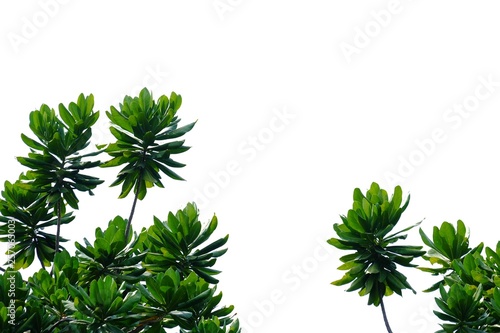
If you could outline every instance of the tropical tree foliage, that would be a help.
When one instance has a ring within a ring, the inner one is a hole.
[[[160,171],[172,179],[183,180],[172,168],[178,168],[186,166],[172,159],[172,155],[187,151],[189,147],[184,146],[184,140],[172,140],[182,136],[194,127],[194,122],[178,128],[180,120],[176,114],[182,103],[182,97],[172,92],[169,98],[163,94],[156,102],[147,89],[143,89],[137,98],[126,96],[118,109],[112,106],[106,113],[112,124],[110,130],[117,141],[107,146],[105,150],[113,158],[100,166],[105,167],[113,167],[121,165],[125,165],[118,174],[117,178],[110,186],[116,186],[122,183],[122,190],[119,198],[124,198],[134,189],[134,201],[127,225],[126,236],[128,236],[137,199],[142,200],[146,195],[147,189],[155,185],[163,188]]]
[[[386,236],[394,227],[409,203],[409,195],[402,207],[402,192],[399,186],[395,188],[393,196],[390,201],[386,192],[374,182],[364,196],[359,189],[355,189],[353,207],[346,216],[341,216],[342,224],[334,224],[334,230],[339,238],[330,238],[327,242],[341,250],[355,251],[340,258],[343,263],[338,269],[347,271],[341,279],[331,282],[335,285],[351,284],[347,291],[359,290],[360,296],[369,295],[368,304],[381,305],[387,331],[392,332],[385,313],[383,298],[395,292],[400,295],[403,289],[412,289],[404,275],[397,271],[397,265],[415,268],[439,277],[438,281],[424,292],[439,292],[439,296],[434,299],[439,309],[433,312],[442,321],[441,328],[435,333],[477,333],[500,332],[500,240],[494,249],[484,246],[483,242],[472,248],[469,244],[469,236],[465,224],[460,220],[454,225],[445,221],[440,227],[434,226],[431,238],[421,228],[419,231],[423,244],[428,247],[428,251],[422,251],[422,246],[390,245],[407,237],[405,232],[420,224],[418,223],[393,234]],[[433,267],[424,267],[413,264],[412,260],[419,257],[430,263]]]
[[[446,322],[442,324],[442,328],[439,332],[500,332],[500,315],[498,311],[500,303],[500,242],[496,244],[496,249],[486,247],[483,255],[483,242],[473,248],[469,248],[469,236],[464,223],[458,220],[456,228],[449,222],[443,222],[440,228],[434,227],[432,241],[421,229],[420,232],[423,242],[431,248],[423,258],[432,264],[436,264],[441,267],[418,267],[422,270],[442,277],[439,281],[425,291],[427,292],[439,289],[440,297],[436,298],[436,302],[439,308],[435,313],[440,319]]]
[[[214,240],[210,239],[219,224],[215,215],[205,224],[199,221],[199,212],[194,202],[173,213],[167,213],[165,219],[153,217],[151,226],[134,234],[131,223],[136,202],[144,198],[148,188],[155,185],[162,187],[160,172],[174,179],[182,179],[170,169],[184,165],[171,159],[171,154],[178,154],[187,150],[183,140],[175,140],[192,129],[195,123],[179,127],[180,119],[175,115],[181,104],[181,96],[173,93],[168,97],[162,96],[155,102],[147,89],[143,89],[137,97],[125,97],[119,109],[112,107],[106,113],[112,122],[111,132],[118,141],[108,145],[100,146],[94,151],[84,153],[90,142],[92,125],[97,121],[99,112],[93,112],[93,97],[80,95],[77,102],[59,106],[59,114],[45,105],[30,114],[30,126],[37,139],[31,139],[23,133],[22,140],[31,148],[28,157],[18,157],[19,162],[30,169],[13,182],[6,182],[0,201],[0,241],[7,243],[9,260],[5,263],[0,278],[0,332],[168,332],[172,331],[208,333],[241,332],[238,321],[234,319],[234,307],[221,305],[222,293],[217,291],[218,280],[214,277],[221,272],[213,268],[218,258],[226,252],[227,236]],[[75,216],[67,208],[78,209],[78,200],[75,190],[90,192],[103,181],[94,176],[81,174],[80,171],[98,166],[109,167],[124,165],[112,186],[122,184],[121,198],[134,189],[135,196],[130,216],[126,219],[118,215],[110,221],[105,229],[97,227],[94,241],[75,242],[76,252],[71,254],[57,243],[68,241],[59,235],[60,225],[74,222]],[[36,256],[42,268],[25,281],[18,270],[32,266]],[[85,160],[104,152],[112,157],[106,162]],[[52,234],[47,229],[56,227],[58,233]],[[45,268],[52,265],[52,269],[49,273]]]
[[[3,224],[0,227],[0,241],[5,242],[12,245],[10,252],[14,261],[12,266],[15,270],[30,267],[36,255],[42,267],[49,266],[54,259],[56,240],[57,236],[43,229],[53,226],[66,224],[71,222],[74,218],[71,211],[59,216],[58,217],[53,205],[47,205],[45,194],[39,192],[31,191],[25,187],[25,181],[33,179],[22,174],[17,181],[13,183],[6,181],[4,185],[4,189],[1,193],[3,199],[0,199],[0,220]],[[68,240],[59,236],[59,242],[65,242]],[[58,249],[65,249],[60,244]],[[15,243],[9,241],[15,241]]]
[[[339,238],[330,238],[328,243],[342,250],[355,251],[340,258],[343,263],[338,269],[347,271],[340,280],[331,283],[338,286],[351,283],[347,291],[359,290],[359,296],[368,295],[368,304],[381,305],[382,310],[387,329],[391,331],[388,322],[382,297],[396,293],[402,296],[402,290],[409,289],[415,292],[408,282],[406,277],[398,269],[398,265],[409,267],[416,267],[411,261],[425,253],[420,246],[398,245],[391,245],[398,241],[406,238],[405,232],[418,225],[418,223],[395,233],[390,234],[399,221],[401,215],[409,204],[409,197],[402,206],[402,191],[399,186],[395,188],[393,196],[390,200],[386,191],[380,188],[378,184],[373,183],[365,196],[358,187],[354,190],[353,199],[353,206],[346,215],[341,216],[342,224],[335,223],[333,227]]]
[[[17,157],[19,162],[30,169],[27,173],[27,178],[21,184],[31,192],[40,193],[42,198],[49,207],[54,207],[54,212],[57,217],[56,223],[57,227],[53,254],[60,250],[59,245],[60,228],[63,216],[66,211],[66,204],[74,209],[78,209],[78,198],[73,190],[86,191],[93,196],[92,190],[104,181],[92,176],[83,175],[80,171],[98,166],[100,161],[86,161],[85,158],[98,154],[100,152],[93,152],[81,156],[81,152],[89,145],[92,134],[92,127],[97,121],[99,117],[99,112],[93,112],[94,102],[93,95],[85,96],[81,93],[76,103],[71,102],[67,109],[63,104],[59,104],[59,118],[53,109],[43,103],[40,109],[30,113],[30,128],[38,140],[32,139],[21,133],[22,140],[31,149],[27,157]]]

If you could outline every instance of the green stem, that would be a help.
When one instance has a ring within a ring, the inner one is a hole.
[[[40,256],[37,256],[41,265],[41,266],[45,271],[46,269],[42,260]],[[35,247],[38,248],[39,244],[38,246],[38,240],[35,236],[34,239],[35,237],[34,241],[37,243]]]
[[[130,233],[131,223],[134,215],[137,202],[139,194],[141,189],[142,177],[142,173],[141,173],[138,179],[136,190],[131,210],[128,221],[126,226],[125,235],[125,241],[127,241],[129,233]]]
[[[387,329],[388,333],[393,333],[389,324],[385,309],[384,303],[383,301],[383,297],[381,297],[380,302],[382,312],[384,320],[385,325]]]
[[[60,229],[62,216],[61,211],[61,202],[62,198],[60,198],[57,202],[57,207],[56,205],[57,213],[57,227],[55,243],[55,254],[58,252],[59,248]]]
[[[144,169],[142,169],[137,181],[137,185],[133,202],[131,210],[127,224],[125,232],[125,240],[127,243],[128,237],[130,232],[131,224],[135,210],[139,194],[141,189],[141,185],[143,177]],[[144,165],[145,161],[145,157],[147,152],[147,148],[143,148],[145,149],[142,152],[142,162]]]
[[[59,247],[60,230],[62,217],[61,206],[62,197],[57,202],[56,206],[57,214],[57,226],[55,242],[54,257],[55,260],[55,255],[58,253]],[[54,271],[54,262],[53,264],[50,273],[51,277],[53,275]],[[42,261],[40,260],[42,267],[45,269]]]

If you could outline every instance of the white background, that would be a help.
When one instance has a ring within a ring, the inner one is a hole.
[[[462,219],[470,229],[472,246],[481,241],[493,247],[498,239],[498,160],[500,88],[499,8],[497,1],[284,1],[245,0],[165,1],[48,1],[4,1],[0,5],[0,55],[2,180],[14,181],[23,170],[14,158],[29,152],[20,139],[21,131],[29,135],[28,114],[44,103],[54,108],[75,100],[80,93],[93,94],[102,116],[95,130],[95,144],[110,141],[104,111],[145,85],[157,96],[175,91],[184,98],[179,114],[185,124],[198,119],[198,124],[185,138],[192,149],[177,159],[188,164],[178,172],[188,181],[184,183],[165,179],[166,189],[153,189],[138,206],[134,224],[135,230],[151,225],[153,214],[161,218],[196,199],[204,222],[216,213],[220,221],[216,237],[230,233],[229,252],[217,262],[225,304],[233,304],[247,332],[385,332],[380,309],[366,306],[367,299],[329,284],[344,274],[336,269],[341,252],[324,244],[333,234],[332,226],[350,207],[355,186],[365,191],[373,180],[391,192],[396,183],[413,198],[398,227],[402,228],[425,218],[422,227],[429,235],[433,226]],[[94,170],[106,181],[91,198],[81,193],[81,209],[73,223],[62,228],[68,250],[74,251],[73,241],[92,240],[95,227],[103,227],[116,215],[128,216],[132,197],[118,200],[119,188],[108,188],[118,169]],[[418,293],[404,292],[404,298],[394,295],[386,300],[389,318],[396,333],[429,332],[439,329],[432,313],[434,295],[420,293],[435,280],[418,271],[404,271]],[[406,243],[421,244],[416,229]]]

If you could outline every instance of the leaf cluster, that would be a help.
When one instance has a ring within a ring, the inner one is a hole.
[[[218,223],[217,217],[214,215],[206,227],[202,229],[202,225],[198,218],[199,215],[194,205],[188,205],[185,209],[174,214],[169,214],[167,221],[163,222],[155,217],[154,221],[154,225],[149,228],[148,233],[148,238],[145,243],[146,247],[150,249],[152,253],[147,256],[145,262],[145,267],[153,271],[160,271],[166,266],[174,266],[185,276],[194,272],[210,283],[218,283],[218,281],[214,276],[221,272],[212,268],[218,257],[226,253],[227,249],[220,249],[228,241],[228,235],[213,242],[207,245],[200,246],[210,237],[217,227]],[[163,245],[168,243],[168,248]]]
[[[431,248],[423,258],[433,265],[437,265],[441,267],[419,267],[419,269],[440,277],[442,279],[424,291],[428,292],[439,289],[440,295],[436,300],[439,310],[434,312],[440,319],[450,323],[441,324],[442,328],[441,332],[500,332],[500,277],[500,242],[497,243],[496,249],[485,247],[485,255],[483,255],[484,244],[482,243],[471,249],[469,245],[469,236],[465,224],[459,219],[456,227],[446,221],[442,223],[440,227],[434,227],[432,240],[420,229],[420,234],[424,243]]]
[[[409,202],[409,195],[404,205],[402,199],[402,189],[397,186],[391,199],[389,199],[386,191],[380,188],[378,184],[372,183],[370,188],[364,195],[359,188],[354,189],[353,200],[353,206],[346,215],[341,216],[342,224],[335,223],[333,227],[338,237],[329,239],[328,243],[342,250],[350,250],[354,252],[339,258],[343,263],[338,269],[347,271],[341,279],[332,282],[333,285],[351,284],[347,291],[359,290],[361,296],[368,295],[368,304],[379,305],[383,297],[390,295],[394,292],[401,295],[403,289],[409,289],[415,292],[408,282],[406,277],[398,270],[398,265],[409,267],[416,266],[410,262],[425,253],[420,246],[398,245],[391,245],[398,241],[406,238],[405,232],[418,225],[418,223],[395,233],[389,234],[395,227]]]
[[[171,169],[186,166],[172,159],[172,155],[187,151],[190,147],[184,146],[184,140],[172,140],[182,136],[194,128],[195,122],[178,128],[179,119],[176,114],[182,103],[182,97],[172,92],[169,98],[163,94],[156,102],[148,90],[144,88],[137,97],[126,96],[118,109],[112,106],[106,113],[112,124],[111,133],[118,141],[107,146],[105,151],[113,158],[100,166],[111,167],[125,165],[118,174],[117,178],[110,186],[116,186],[122,184],[120,198],[126,197],[133,188],[139,200],[143,199],[147,193],[147,189],[155,185],[161,188],[165,187],[161,181],[161,172],[173,179],[184,180]]]
[[[479,333],[500,332],[500,240],[495,248],[485,247],[483,242],[472,248],[469,243],[469,234],[464,223],[460,220],[454,225],[445,221],[439,227],[434,225],[431,239],[420,227],[419,232],[423,243],[429,248],[423,252],[421,246],[399,246],[391,244],[406,238],[405,232],[420,224],[419,223],[389,235],[409,203],[409,197],[402,206],[402,192],[399,186],[395,188],[393,196],[390,201],[386,193],[374,182],[364,196],[359,189],[355,189],[353,207],[346,216],[341,216],[343,224],[334,224],[334,230],[339,238],[330,238],[327,242],[341,250],[355,251],[340,258],[343,263],[338,269],[347,271],[341,279],[331,282],[335,285],[351,284],[347,291],[359,290],[360,296],[369,295],[369,304],[377,305],[382,303],[382,298],[395,292],[401,295],[401,289],[411,289],[404,275],[397,271],[397,265],[415,268],[441,278],[424,292],[439,291],[439,297],[434,298],[439,309],[433,312],[442,322],[441,329],[435,333]],[[417,257],[421,257],[432,265],[432,267],[418,267],[410,262]],[[384,309],[382,307],[387,329],[391,332]]]
[[[88,157],[99,155],[99,151],[82,154],[89,145],[93,126],[99,118],[99,112],[94,112],[94,95],[85,96],[81,93],[76,102],[71,102],[67,107],[61,103],[56,114],[55,110],[44,104],[37,110],[31,112],[29,126],[35,136],[35,139],[21,133],[21,140],[29,147],[28,157],[16,157],[20,164],[28,168],[27,172],[20,175],[19,179],[14,183],[6,182],[0,201],[1,223],[0,230],[5,237],[0,237],[0,241],[9,243],[9,236],[16,240],[16,244],[10,249],[15,255],[14,269],[26,268],[33,262],[35,254],[43,267],[50,266],[56,252],[65,249],[59,243],[67,240],[60,236],[60,226],[73,220],[72,212],[67,212],[67,206],[77,210],[79,201],[74,191],[85,191],[92,195],[95,188],[104,181],[96,177],[82,174],[83,170],[93,168],[99,165],[100,161],[88,161]],[[57,233],[53,234],[42,230],[56,225]],[[14,233],[9,235],[9,223],[15,223]]]
[[[199,211],[194,203],[189,203],[175,214],[170,212],[165,222],[154,216],[154,224],[137,234],[129,233],[137,199],[143,199],[148,188],[155,185],[163,188],[160,171],[174,179],[182,179],[170,169],[185,166],[171,159],[171,155],[182,153],[188,149],[179,138],[192,129],[195,123],[179,127],[180,120],[176,114],[182,102],[180,95],[161,96],[156,102],[146,88],[136,98],[126,96],[118,110],[112,106],[107,114],[112,123],[111,132],[118,141],[99,147],[97,151],[83,154],[91,139],[91,129],[100,114],[93,111],[93,96],[80,95],[77,102],[59,106],[58,114],[46,105],[30,114],[30,127],[36,139],[22,135],[22,141],[31,148],[28,157],[18,157],[19,162],[30,170],[13,183],[7,181],[0,200],[0,241],[7,243],[9,260],[0,277],[0,332],[165,332],[176,328],[184,332],[241,333],[238,321],[233,319],[234,306],[221,306],[222,293],[217,291],[218,280],[214,276],[221,272],[213,268],[217,259],[225,253],[228,236],[212,241],[212,236],[218,224],[215,214],[205,227],[199,220]],[[75,190],[90,192],[103,182],[96,177],[81,174],[82,170],[100,166],[108,167],[124,165],[112,186],[123,183],[121,197],[125,197],[135,187],[135,196],[129,220],[118,215],[109,222],[106,229],[96,228],[93,243],[84,237],[82,243],[76,242],[76,255],[71,255],[58,243],[68,241],[59,235],[60,226],[74,221],[73,212],[67,212],[67,206],[77,210],[78,200]],[[31,266],[36,255],[43,267],[25,281],[17,270]],[[107,153],[113,158],[105,163],[86,160],[103,152]],[[58,227],[55,235],[45,229]],[[44,267],[53,265],[50,274]]]
[[[92,190],[104,182],[96,177],[82,174],[80,171],[98,166],[100,161],[86,161],[85,157],[96,156],[99,152],[82,155],[81,152],[89,146],[92,133],[92,127],[97,121],[99,117],[99,112],[93,112],[94,102],[93,94],[86,97],[81,93],[76,102],[71,102],[67,107],[59,103],[59,117],[54,110],[44,103],[39,109],[30,113],[30,128],[35,135],[37,139],[32,139],[24,134],[20,135],[24,143],[31,149],[27,157],[18,157],[17,160],[24,166],[30,169],[28,173],[29,178],[25,185],[30,191],[42,193],[49,204],[59,203],[63,215],[65,211],[63,201],[74,209],[78,209],[78,199],[74,191],[85,191],[92,195]]]
[[[216,292],[216,284],[208,282],[193,269],[188,275],[179,265],[173,264],[163,266],[163,270],[153,264],[146,264],[146,258],[155,258],[165,255],[173,246],[167,241],[156,239],[156,247],[139,246],[139,242],[155,237],[154,228],[144,229],[128,241],[124,241],[125,221],[118,217],[109,222],[107,230],[96,230],[96,239],[93,244],[87,241],[83,245],[76,242],[78,250],[75,256],[70,256],[67,251],[58,252],[55,257],[53,276],[43,269],[37,272],[26,282],[22,280],[19,273],[7,270],[1,278],[5,280],[11,274],[16,275],[19,286],[15,290],[16,308],[15,320],[18,327],[29,327],[41,332],[160,332],[177,327],[182,328],[183,332],[196,332],[200,329],[206,329],[210,332],[240,332],[238,321],[233,321],[233,306],[221,306],[222,292]],[[7,281],[0,285],[0,291],[4,296],[0,301],[0,326],[9,328],[4,332],[23,332],[14,330],[14,326],[7,326],[10,319],[7,307],[9,303]],[[189,203],[183,210],[179,210],[176,215],[197,210],[195,204]],[[204,245],[210,238],[206,237],[199,242],[203,249],[212,247],[217,241]],[[211,233],[215,228],[213,223],[209,223]],[[186,239],[179,239],[184,243]],[[213,328],[217,322],[217,329]]]
[[[43,193],[32,191],[25,187],[25,182],[31,180],[29,176],[21,175],[19,179],[13,183],[6,181],[4,184],[4,189],[1,193],[0,204],[0,223],[0,242],[6,242],[9,248],[8,253],[13,259],[12,267],[16,270],[29,267],[32,263],[36,255],[42,267],[50,266],[54,259],[56,239],[56,235],[44,229],[57,225],[58,221],[54,207],[46,203],[46,198]],[[60,216],[60,224],[67,224],[75,219],[71,211]],[[68,240],[60,236],[59,242],[65,242]],[[62,245],[58,249],[65,249]]]

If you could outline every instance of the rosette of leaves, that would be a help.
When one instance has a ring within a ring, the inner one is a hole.
[[[456,228],[451,224],[444,221],[439,228],[434,226],[432,240],[420,229],[420,234],[424,243],[431,248],[423,258],[433,264],[437,264],[441,266],[436,268],[418,267],[423,271],[429,272],[434,275],[442,275],[443,279],[424,291],[432,291],[439,289],[442,298],[436,298],[436,302],[443,312],[435,312],[439,318],[450,323],[441,324],[443,329],[439,332],[496,332],[500,329],[494,325],[498,325],[498,319],[495,315],[493,302],[487,301],[494,298],[494,293],[500,283],[495,266],[498,253],[490,248],[486,248],[486,259],[481,253],[484,247],[483,242],[473,248],[469,248],[469,236],[463,222],[459,220]]]
[[[132,242],[132,235],[125,239],[125,230],[127,221],[118,216],[109,222],[108,227],[104,232],[99,226],[95,231],[95,240],[93,245],[84,237],[84,245],[75,241],[75,246],[77,250],[76,254],[79,259],[79,283],[83,285],[104,276],[112,276],[118,283],[125,282],[132,284],[141,280],[146,269],[140,265],[147,252],[138,253],[137,248],[140,240],[136,237]]]
[[[142,309],[138,308],[141,313],[148,314],[148,318],[142,321],[138,328],[156,327],[159,325],[163,328],[173,328],[178,326],[184,329],[190,330],[197,326],[203,318],[197,310],[206,309],[202,313],[211,316],[218,314],[226,317],[220,322],[221,326],[232,321],[226,316],[232,311],[232,307],[224,308],[215,311],[206,304],[212,305],[218,303],[218,298],[213,303],[212,299],[215,289],[209,287],[205,281],[192,272],[187,278],[182,278],[179,272],[173,268],[170,268],[163,273],[158,273],[146,278],[145,285],[141,284],[137,285],[146,301],[147,306]]]
[[[482,286],[484,295],[490,297],[495,286],[494,279],[494,272],[487,264],[480,252],[475,251],[467,253],[461,260],[454,260],[452,263],[452,271],[443,278],[443,284],[450,286],[454,284],[469,285],[473,285],[477,287],[481,284]]]
[[[149,228],[147,233],[148,235],[146,246],[149,250],[144,261],[144,267],[153,272],[163,272],[166,267],[175,267],[180,273],[184,277],[188,276],[191,272],[195,273],[206,281],[213,284],[217,284],[219,280],[213,277],[221,272],[212,268],[219,257],[226,253],[227,249],[220,249],[228,241],[228,235],[212,242],[207,245],[203,245],[210,237],[217,228],[218,221],[215,215],[204,229],[199,219],[199,213],[195,203],[188,203],[186,207],[182,210],[178,210],[175,215],[170,212],[166,221],[162,222],[158,218],[154,217],[154,225]]]
[[[138,323],[142,317],[141,315],[132,313],[134,308],[138,305],[141,299],[141,294],[137,291],[127,291],[124,282],[119,287],[111,276],[105,276],[92,281],[89,287],[75,286],[69,285],[69,290],[73,298],[73,302],[72,307],[76,310],[70,323],[83,326],[89,332],[125,332]]]
[[[173,92],[169,97],[162,95],[155,101],[148,89],[144,88],[137,97],[126,96],[118,109],[112,106],[106,113],[112,124],[110,131],[117,141],[109,145],[104,150],[113,158],[100,166],[105,167],[111,167],[125,165],[118,174],[117,178],[110,186],[116,186],[122,184],[120,198],[126,197],[132,189],[135,195],[125,235],[128,235],[135,207],[136,201],[144,199],[148,188],[155,186],[164,187],[160,177],[162,173],[173,179],[184,180],[171,169],[186,166],[172,159],[172,155],[187,151],[190,147],[184,146],[184,140],[172,140],[182,136],[193,128],[196,123],[192,123],[178,128],[180,120],[177,116],[177,112],[182,102],[181,96]]]
[[[487,332],[500,332],[500,272],[499,268],[500,260],[500,250],[499,241],[495,249],[486,247],[485,252],[485,256],[481,255],[482,246],[477,251],[476,248],[468,253],[460,260],[454,260],[452,266],[452,271],[444,279],[445,284],[449,286],[458,285],[470,288],[481,288],[482,294],[476,312],[480,314],[484,313],[483,317],[487,316],[486,322]]]
[[[57,328],[59,332],[76,332],[80,331],[78,326],[71,323],[71,319],[75,311],[70,300],[69,285],[76,285],[78,281],[78,258],[70,256],[68,252],[64,250],[55,254],[54,265],[54,274],[50,275],[44,270],[40,270],[27,279],[32,292],[29,298],[31,302],[36,302],[39,309],[38,313],[31,325],[32,329],[37,332],[52,332]]]
[[[57,279],[49,275],[48,271],[40,270],[28,279],[32,292],[31,298],[35,298],[40,306],[44,311],[44,318],[43,327],[48,328],[50,327],[55,328],[56,326],[60,329],[67,327],[69,323],[65,320],[75,312],[68,306],[68,302],[70,295],[68,289],[68,283],[64,276]],[[41,326],[41,321],[38,326]]]
[[[473,284],[472,271],[477,267],[476,263],[484,246],[482,242],[472,250],[469,246],[469,236],[465,224],[460,220],[458,220],[456,229],[451,223],[444,221],[439,228],[436,225],[433,229],[432,241],[420,227],[419,232],[422,240],[430,249],[422,258],[433,264],[437,264],[442,267],[419,267],[420,270],[431,273],[433,275],[444,275],[453,279],[457,279],[457,272],[465,283]],[[433,291],[438,289],[440,284],[445,283],[445,278],[424,291],[427,292]]]
[[[68,283],[73,285],[77,284],[81,277],[79,270],[79,258],[75,256],[72,256],[65,250],[56,254],[54,261],[54,278],[57,283],[61,286],[60,282]]]
[[[394,233],[390,234],[397,224],[402,214],[408,206],[410,198],[402,205],[402,189],[397,185],[390,200],[386,191],[380,188],[375,181],[364,195],[359,188],[354,189],[353,200],[353,205],[346,215],[341,216],[342,224],[335,223],[333,227],[338,237],[329,239],[328,243],[339,249],[353,252],[340,258],[343,263],[338,269],[347,271],[341,279],[331,283],[338,286],[351,283],[347,291],[359,290],[359,296],[368,295],[368,304],[381,305],[383,315],[387,330],[391,332],[385,311],[383,297],[390,295],[394,292],[402,296],[402,289],[409,289],[415,292],[408,282],[406,276],[398,271],[398,265],[409,267],[417,267],[411,263],[413,259],[419,257],[425,253],[420,246],[398,245],[391,245],[398,241],[407,238],[406,232],[421,223],[416,224]]]
[[[4,189],[1,193],[3,199],[0,199],[0,241],[9,243],[8,255],[14,260],[12,267],[16,270],[29,267],[32,263],[36,255],[42,267],[49,266],[54,259],[54,250],[56,242],[56,235],[48,232],[44,231],[45,228],[57,225],[58,219],[55,215],[53,207],[47,204],[45,194],[26,189],[23,183],[33,179],[22,174],[17,182],[11,183],[6,180]],[[71,211],[60,216],[59,221],[61,225],[71,222],[74,218]],[[59,241],[62,242],[68,241],[60,236]],[[59,246],[60,250],[65,247]]]
[[[220,329],[233,322],[231,315],[234,309],[234,306],[227,306],[219,307],[219,304],[222,298],[222,293],[220,292],[215,296],[216,287],[211,287],[204,279],[197,277],[195,273],[191,273],[186,279],[187,283],[185,285],[187,294],[189,300],[196,300],[196,302],[192,301],[191,302],[182,304],[181,309],[192,313],[192,316],[186,317],[179,317],[175,319],[181,329],[191,329],[196,328],[199,323],[205,319],[202,318],[216,318]]]
[[[21,136],[24,143],[31,149],[27,157],[18,157],[17,160],[23,165],[29,168],[29,178],[26,182],[26,188],[33,192],[40,193],[46,198],[47,203],[55,207],[54,213],[58,218],[54,252],[59,251],[59,244],[60,226],[62,222],[62,217],[66,211],[66,203],[74,209],[78,209],[78,199],[75,194],[75,190],[87,192],[92,195],[92,190],[103,181],[95,177],[82,174],[80,171],[98,166],[100,161],[85,161],[85,158],[99,154],[99,151],[81,155],[82,151],[89,145],[92,134],[92,127],[98,119],[99,112],[93,112],[94,100],[93,95],[85,96],[81,93],[76,103],[71,102],[67,108],[63,104],[59,104],[59,118],[53,109],[44,104],[39,109],[30,113],[30,128],[37,138],[35,140],[23,134]]]
[[[447,292],[443,285],[439,285],[440,297],[435,299],[440,311],[433,311],[438,318],[450,323],[441,324],[442,329],[435,333],[475,333],[488,332],[487,329],[488,314],[482,305],[482,285],[477,286],[467,285],[453,284]]]

